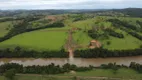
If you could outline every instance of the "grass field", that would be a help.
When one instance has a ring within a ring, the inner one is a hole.
[[[7,29],[11,23],[10,21],[8,22],[1,22],[0,25],[0,37],[2,37],[7,34],[9,30],[7,30]]]
[[[25,75],[18,75],[20,76],[16,76],[15,79],[18,80],[74,80],[72,78],[68,78],[67,76],[67,78],[53,77],[48,77],[42,76],[44,77],[40,76],[31,76],[27,75],[29,76]],[[0,76],[0,80],[4,80],[6,79],[2,76]]]
[[[123,33],[125,37],[123,38],[125,39],[121,39],[109,36],[111,37],[107,40],[102,40],[103,45],[104,43],[104,48],[110,49],[114,50],[112,49],[123,49],[121,50],[127,49],[131,49],[140,48],[140,45],[142,45],[142,41],[141,41],[138,39],[130,35],[123,31],[119,30],[116,31],[119,32]],[[107,45],[107,41],[110,41],[112,43],[109,45]]]
[[[0,46],[21,46],[26,48],[41,49],[55,50],[59,50],[63,47],[64,47],[65,42],[67,37],[67,31],[56,31],[56,29],[42,29],[44,30],[40,30],[26,33],[21,34],[14,37],[8,40],[1,43],[0,42]],[[47,31],[50,30],[52,31]]]
[[[92,26],[96,25],[94,24],[95,20],[96,19],[86,19],[88,20],[76,21],[78,22],[73,22],[71,26],[74,27],[80,28],[83,29],[87,29],[87,30],[92,28]]]
[[[90,42],[92,39],[92,38],[88,36],[87,32],[81,31],[77,31],[73,34],[73,38],[75,42],[76,43],[81,46],[88,46]]]
[[[92,38],[88,36],[87,31],[91,29],[92,29],[93,26],[98,26],[99,27],[103,26],[111,28],[115,30],[115,29],[110,22],[106,22],[105,19],[114,18],[115,17],[106,17],[106,16],[99,18],[99,17],[87,19],[86,20],[82,20],[73,22],[73,18],[71,18],[64,20],[65,27],[61,28],[52,28],[35,31],[27,33],[24,33],[16,36],[11,39],[8,40],[1,43],[0,42],[0,47],[7,47],[20,46],[25,48],[32,49],[55,50],[60,50],[62,46],[63,48],[66,41],[68,35],[67,32],[68,29],[72,29],[73,27],[82,29],[74,32],[76,33],[73,33],[73,39],[75,44],[82,46],[88,46],[90,41],[92,40]],[[141,41],[136,38],[132,36],[127,34],[126,32],[122,31],[119,29],[117,29],[116,32],[123,33],[125,37],[124,39],[121,39],[109,36],[111,37],[108,39],[102,39],[104,40],[99,39],[99,40],[103,45],[104,48],[109,49],[115,49],[119,50],[124,49],[131,49],[140,48],[141,44],[142,46],[142,41]],[[8,31],[6,28],[10,23],[11,22],[2,22],[4,23],[0,23],[0,37],[5,35]],[[142,21],[142,19],[140,18],[129,18],[119,17],[118,19],[129,21],[130,20],[135,24],[136,24],[136,20]],[[97,25],[94,23],[98,21],[100,21]],[[107,45],[108,40],[111,44],[109,45]],[[100,32],[103,32],[103,30],[100,30]],[[139,32],[140,35],[142,35],[142,33]],[[105,18],[103,19],[101,18]],[[102,20],[102,23],[101,21]],[[38,21],[37,22],[38,24]],[[58,30],[60,31],[57,31]],[[87,32],[84,32],[85,31]]]
[[[60,74],[61,77],[61,75],[66,76],[76,76],[89,77],[87,76],[92,77],[93,76],[97,77],[101,77],[116,78],[121,78],[125,80],[130,80],[128,79],[137,80],[141,80],[142,78],[142,74],[140,74],[135,71],[131,69],[127,69],[123,68],[121,69],[119,69],[116,73],[115,75],[113,71],[113,70],[110,69],[106,70],[102,69],[98,69],[90,71],[84,72],[78,72],[75,74],[69,74],[71,73],[65,74]]]
[[[35,75],[25,74],[21,74],[16,76],[15,79],[18,80],[76,80],[72,78],[76,77],[75,76],[81,79],[82,80],[141,80],[142,78],[142,74],[140,74],[135,71],[131,69],[127,69],[123,68],[121,69],[119,69],[114,75],[114,71],[110,69],[106,70],[102,69],[98,69],[90,71],[84,72],[77,72],[73,74],[69,73],[62,74],[56,75],[49,75],[51,76],[43,75],[39,75],[33,74]],[[0,80],[4,80],[6,79],[2,76],[0,76]],[[104,78],[106,79],[103,79]],[[114,79],[111,79],[112,78]]]
[[[72,19],[68,19],[64,21],[64,24],[68,27],[73,27],[80,28],[84,30],[87,29],[85,30],[91,29],[94,24],[95,20],[96,19],[90,19],[78,21],[74,22],[72,20],[74,19],[70,18]]]

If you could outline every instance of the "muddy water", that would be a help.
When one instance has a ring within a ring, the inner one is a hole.
[[[87,66],[91,65],[96,66],[96,67],[101,65],[102,64],[106,64],[111,62],[112,63],[116,62],[118,64],[123,64],[129,66],[130,63],[132,62],[136,62],[142,64],[142,56],[138,56],[136,57],[129,57],[113,58],[104,58],[106,59],[102,58],[91,59],[75,58],[69,58],[71,59],[65,58],[55,58],[45,59],[39,58],[41,59],[27,58],[11,58],[9,59],[5,58],[1,58],[0,61],[0,65],[4,64],[5,63],[16,63],[21,64],[25,66],[38,65],[47,65],[53,63],[57,65],[62,65],[66,63],[74,64],[78,66]]]

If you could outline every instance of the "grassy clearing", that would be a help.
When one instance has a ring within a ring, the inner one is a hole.
[[[73,27],[75,27],[80,28],[85,30],[86,28],[88,30],[92,28],[93,24],[94,26],[95,24],[94,25],[95,19],[89,19],[85,20],[74,22],[70,25]]]
[[[88,46],[90,42],[92,39],[92,38],[88,36],[87,32],[81,31],[77,31],[73,34],[73,38],[75,42],[79,45],[84,46]]]
[[[7,34],[9,30],[6,30],[10,27],[11,23],[10,21],[6,22],[1,22],[0,25],[0,37],[2,37]]]
[[[55,30],[53,31],[48,31],[49,29],[42,29],[44,30],[40,30],[26,33],[21,34],[14,37],[8,40],[1,43],[0,42],[0,46],[19,46],[27,48],[28,46],[28,48],[37,49],[55,50],[59,50],[64,46],[67,36],[67,32],[65,31],[56,31],[56,29],[50,29],[51,30]]]
[[[88,77],[86,76],[93,77],[91,76],[100,77],[117,78],[121,78],[125,80],[126,78],[126,80],[129,79],[133,79],[131,80],[135,79],[133,80],[138,80],[142,79],[142,74],[140,74],[135,71],[131,69],[126,69],[122,68],[124,69],[119,69],[116,73],[115,75],[114,72],[114,71],[110,69],[106,70],[102,69],[98,69],[90,71],[84,72],[78,72],[75,74],[69,74],[71,73],[65,74],[60,74],[61,77],[61,75],[68,76],[79,76]]]
[[[124,34],[125,38],[123,39],[121,39],[109,36],[111,37],[107,40],[102,40],[100,41],[104,44],[104,48],[110,49],[114,50],[113,49],[121,50],[122,48],[122,50],[127,49],[131,49],[140,48],[140,45],[142,45],[142,41],[141,41],[134,37],[130,35],[123,31],[119,30],[116,31],[119,32],[120,32]],[[110,41],[112,43],[109,45],[107,45],[107,41]]]
[[[63,78],[57,77],[52,77],[42,76],[38,76],[32,75],[34,76],[28,75],[19,75],[14,78],[17,80],[74,80],[71,78],[67,77]],[[6,79],[2,76],[0,76],[0,80],[4,80]]]
[[[117,70],[115,74],[114,75],[114,71],[111,69],[106,69],[108,70],[104,69],[96,69],[91,71],[83,72],[77,72],[73,74],[69,73],[62,74],[56,75],[49,75],[51,76],[43,75],[32,75],[26,74],[18,75],[14,78],[17,80],[76,80],[72,78],[75,76],[82,78],[86,78],[84,79],[80,79],[83,80],[110,80],[110,77],[111,78],[118,78],[116,79],[111,79],[112,80],[141,80],[142,78],[142,74],[140,74],[135,71],[131,69],[122,68],[122,69]],[[0,76],[0,80],[4,80],[6,79],[2,76]],[[101,78],[102,77],[105,77],[109,79],[107,79],[101,79]],[[99,79],[95,77],[100,77]]]
[[[27,33],[21,34],[1,43],[0,42],[0,47],[7,47],[20,46],[26,48],[33,49],[54,50],[58,50],[62,48],[60,47],[63,47],[66,41],[67,35],[68,37],[67,30],[72,28],[75,27],[83,29],[80,31],[76,31],[73,35],[74,42],[78,45],[83,46],[87,46],[92,38],[88,36],[87,31],[93,28],[92,27],[92,26],[96,26],[95,22],[100,21],[97,25],[99,27],[103,26],[111,28],[115,30],[115,29],[110,22],[106,22],[105,19],[113,18],[115,17],[105,17],[104,15],[103,19],[96,17],[97,18],[92,18],[84,20],[73,22],[73,18],[69,18],[65,20],[64,19],[64,23],[66,27],[60,28],[52,28],[35,31]],[[127,34],[126,32],[122,31],[119,29],[117,29],[116,32],[123,33],[125,37],[124,39],[114,38],[116,37],[111,37],[108,39],[99,39],[99,41],[103,44],[104,48],[111,49],[115,49],[119,50],[124,49],[132,49],[139,48],[141,44],[142,46],[142,41],[139,40],[132,36]],[[7,25],[11,23],[9,22],[2,22],[4,23],[0,23],[0,37],[6,34],[8,31],[5,26],[9,26]],[[136,23],[136,20],[138,20],[142,21],[142,19],[140,18],[125,18],[121,17],[117,19],[126,20],[128,20],[126,21],[132,20],[132,22]],[[107,45],[107,43],[109,40],[111,44],[109,45]],[[100,29],[100,33],[102,33],[105,31],[101,30]],[[61,31],[56,31],[56,30],[60,30]],[[138,33],[141,35],[142,33]],[[50,32],[47,31],[50,30]],[[37,22],[38,24],[38,21]],[[84,32],[85,31],[87,32]]]

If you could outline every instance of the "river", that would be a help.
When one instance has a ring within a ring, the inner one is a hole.
[[[112,63],[116,62],[116,64],[121,64],[119,65],[123,64],[127,66],[129,66],[131,62],[134,62],[142,64],[142,56],[136,56],[132,57],[127,57],[111,58],[96,58],[92,59],[76,58],[69,58],[71,59],[65,58],[49,58],[45,59],[41,58],[37,59],[31,58],[1,58],[0,61],[0,65],[4,64],[5,63],[16,63],[21,64],[25,66],[39,65],[43,66],[41,65],[48,65],[52,63],[56,64],[57,65],[62,65],[66,63],[74,64],[78,66],[87,66],[92,65],[96,67],[100,66],[102,64]]]

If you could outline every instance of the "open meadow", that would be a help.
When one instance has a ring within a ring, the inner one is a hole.
[[[56,75],[52,75],[42,74],[44,75],[40,74],[42,75],[34,74],[17,74],[15,77],[16,80],[76,80],[76,78],[83,80],[141,80],[142,76],[142,74],[138,74],[136,71],[129,69],[121,68],[123,69],[119,69],[115,74],[114,71],[110,69],[107,70],[103,69],[98,69],[90,71],[84,72],[67,73],[63,74]],[[0,80],[4,80],[6,79],[2,76],[0,76]]]
[[[0,22],[0,37],[2,37],[6,35],[9,31],[9,30],[12,25],[10,24],[13,22],[9,21],[7,22]]]
[[[10,47],[15,46],[20,46],[26,48],[42,50],[59,50],[64,47],[66,41],[67,35],[68,34],[66,30],[64,31],[60,31],[60,29],[42,29],[44,30],[40,30],[31,32],[24,33],[16,36],[8,40],[1,43],[0,46],[6,46],[4,47],[12,46]]]

